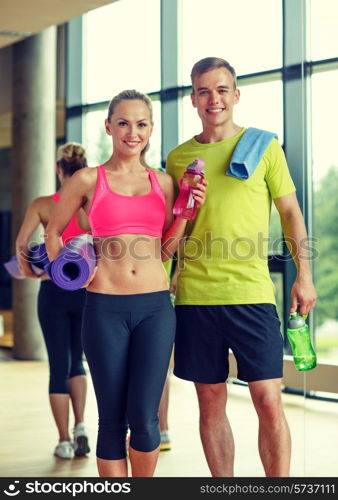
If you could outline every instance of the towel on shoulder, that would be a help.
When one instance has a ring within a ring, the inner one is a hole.
[[[275,133],[252,127],[249,127],[238,142],[231,158],[229,167],[224,174],[243,180],[247,179],[253,174],[265,151],[273,138],[279,139]]]

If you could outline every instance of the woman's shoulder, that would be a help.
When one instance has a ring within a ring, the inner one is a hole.
[[[156,175],[158,180],[164,182],[170,182],[172,177],[163,170],[152,168],[149,169],[156,173]]]
[[[160,184],[163,190],[165,190],[169,189],[173,186],[173,182],[171,176],[165,172],[163,171],[152,169],[154,171],[158,181]]]
[[[80,169],[73,174],[72,177],[72,183],[75,184],[79,184],[79,183],[84,186],[89,187],[94,183],[96,183],[98,167],[86,167],[81,169]]]
[[[36,209],[39,210],[53,206],[54,203],[55,205],[55,202],[53,198],[53,195],[49,195],[47,196],[43,196],[35,198],[31,203],[31,207]]]
[[[48,222],[50,216],[55,206],[55,201],[52,194],[48,196],[43,196],[35,198],[31,203],[29,207],[29,212],[30,216],[35,216],[39,217],[40,221],[43,223]]]
[[[80,178],[84,178],[84,179],[88,178],[92,178],[97,176],[97,172],[99,168],[99,166],[93,167],[87,167],[89,166],[82,168],[77,171],[73,174],[73,176],[77,175]]]

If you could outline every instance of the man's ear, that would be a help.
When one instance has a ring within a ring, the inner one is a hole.
[[[240,92],[239,88],[236,88],[235,91],[235,103],[236,105],[239,101],[240,97]]]
[[[193,91],[190,95],[193,107],[197,107],[196,104],[196,96]]]

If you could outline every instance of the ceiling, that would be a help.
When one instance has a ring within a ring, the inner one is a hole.
[[[61,24],[84,13],[117,0],[0,0],[0,48],[10,45],[26,37],[41,31],[49,26]]]

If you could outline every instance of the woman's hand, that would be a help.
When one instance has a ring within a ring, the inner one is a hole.
[[[19,268],[21,272],[24,276],[26,278],[40,278],[40,276],[36,275],[33,271],[29,263],[25,258],[25,257],[17,255],[18,265]]]

